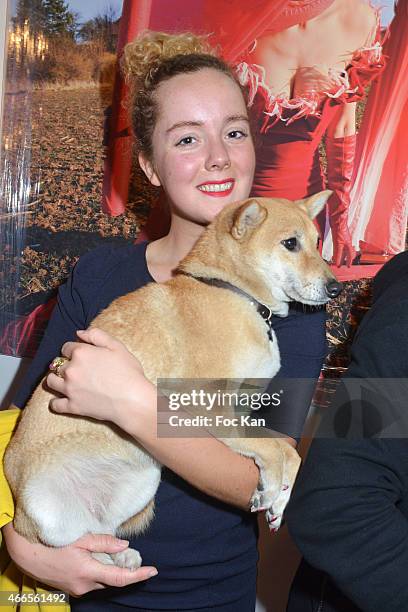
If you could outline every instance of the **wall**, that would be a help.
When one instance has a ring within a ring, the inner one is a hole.
[[[21,380],[29,365],[31,360],[1,355],[0,356],[0,409],[7,408],[10,404],[13,396],[18,386],[20,380]]]

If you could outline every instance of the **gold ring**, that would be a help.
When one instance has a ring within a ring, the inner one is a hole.
[[[61,371],[61,367],[67,362],[70,360],[69,359],[65,357],[59,356],[55,358],[54,358],[50,365],[49,366],[49,370],[58,376],[62,378],[63,378]]]

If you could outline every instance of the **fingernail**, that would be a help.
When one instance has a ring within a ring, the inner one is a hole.
[[[129,545],[129,541],[128,540],[124,540],[120,539],[122,540],[117,540],[116,543],[118,546],[124,547],[127,547]]]
[[[152,577],[156,576],[158,573],[157,569],[153,569],[149,571],[148,576],[149,578]]]

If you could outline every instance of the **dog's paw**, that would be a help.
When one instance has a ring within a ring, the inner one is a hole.
[[[260,480],[256,489],[251,498],[251,512],[257,512],[271,509],[279,494],[279,487],[281,486],[276,483],[276,479],[268,478],[267,474],[264,470],[260,470]]]
[[[271,483],[269,487],[262,479],[251,499],[251,512],[258,512],[265,511],[265,518],[271,531],[277,531],[282,523],[283,517],[283,513],[290,497],[292,488],[287,484],[280,486],[280,490],[278,492],[276,485]]]
[[[269,458],[268,463],[256,460],[260,473],[260,480],[258,486],[251,499],[251,511],[256,512],[265,511],[265,517],[271,530],[276,531],[282,524],[284,510],[289,501],[292,490],[300,463],[300,458],[295,449],[290,446],[287,442],[277,440],[277,445],[279,449],[278,457]]]
[[[265,513],[265,518],[269,527],[270,531],[276,532],[281,527],[282,523],[282,514],[278,514],[272,509],[268,509]]]
[[[94,559],[105,565],[114,565],[114,561],[111,555],[107,553],[101,552],[92,552],[91,555]]]
[[[273,507],[274,514],[282,516],[287,505],[289,501],[292,491],[292,487],[286,484],[282,486],[280,494],[274,502]]]
[[[251,503],[250,510],[252,512],[259,512],[262,507],[263,499],[262,495],[263,491],[258,487],[252,495],[250,503]]]
[[[289,501],[292,489],[289,485],[285,484],[282,487],[280,495],[275,500],[272,506],[266,510],[265,515],[266,520],[270,530],[275,532],[281,527],[283,519],[283,514],[286,507]]]
[[[140,567],[142,563],[142,559],[140,554],[138,551],[131,548],[127,548],[126,550],[116,553],[111,554],[113,560],[115,565],[119,567],[126,568],[130,570],[134,570]]]
[[[257,488],[253,494],[251,498],[251,504],[250,508],[251,512],[258,512],[264,510],[268,507],[268,498],[271,496],[265,490],[264,486],[260,483]]]

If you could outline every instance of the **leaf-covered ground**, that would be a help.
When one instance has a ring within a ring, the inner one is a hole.
[[[45,300],[64,280],[80,255],[104,242],[122,244],[135,239],[149,209],[145,203],[146,195],[143,185],[138,184],[138,195],[127,213],[114,218],[102,213],[101,206],[104,149],[103,144],[104,110],[110,101],[95,88],[73,90],[37,90],[28,94],[24,91],[9,92],[6,97],[6,109],[3,131],[6,141],[0,222],[0,323],[3,328],[14,318],[28,313]]]

